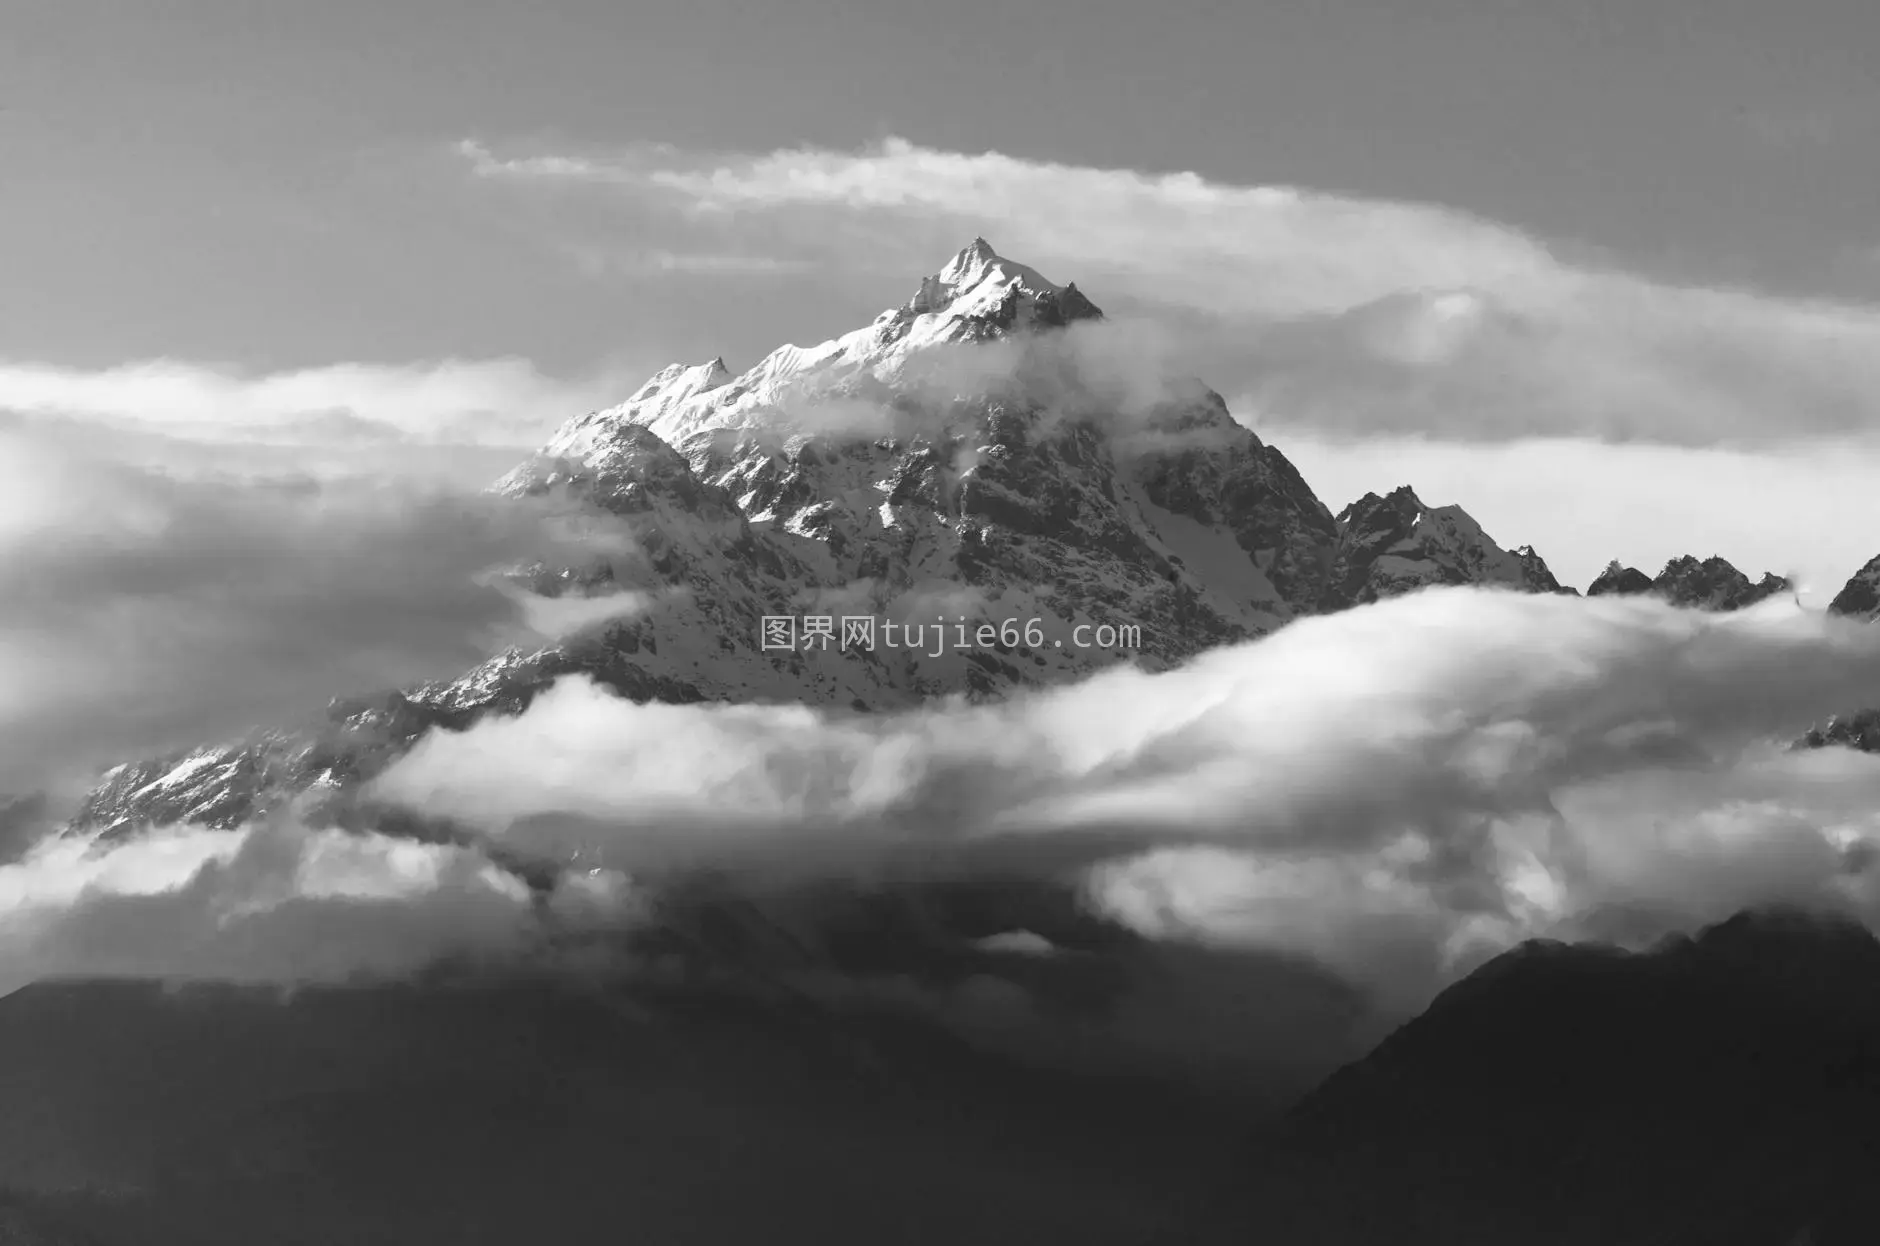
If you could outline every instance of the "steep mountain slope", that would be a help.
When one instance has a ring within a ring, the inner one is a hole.
[[[1626,567],[1614,559],[1588,587],[1585,595],[1592,597],[1607,595],[1636,595],[1649,593],[1653,586],[1652,578],[1635,568]]]
[[[1210,647],[1264,634],[1303,614],[1358,605],[1430,584],[1499,584],[1530,591],[1563,591],[1532,549],[1501,550],[1460,507],[1427,508],[1408,488],[1362,499],[1335,519],[1281,452],[1232,419],[1221,397],[1196,381],[1119,379],[1101,311],[1073,285],[1060,286],[976,240],[870,325],[814,347],[783,346],[738,376],[720,360],[664,368],[622,404],[573,419],[493,488],[504,495],[553,499],[606,513],[620,531],[590,565],[521,568],[517,580],[583,626],[539,650],[504,652],[455,680],[333,705],[326,730],[180,752],[113,771],[72,825],[78,830],[183,818],[230,826],[292,793],[316,788],[343,820],[349,791],[431,726],[458,726],[485,712],[515,712],[557,677],[578,671],[637,701],[796,701],[854,711],[890,709],[953,693],[975,698],[1078,678],[1120,660],[1163,669]],[[795,635],[783,646],[765,643],[764,619],[784,619]],[[844,617],[869,621],[873,643],[845,638]],[[816,641],[804,634],[806,616],[822,619],[834,634]]]
[[[1755,583],[1722,557],[1714,556],[1700,561],[1688,555],[1670,559],[1655,580],[1614,560],[1588,588],[1587,596],[1655,594],[1678,606],[1726,611],[1740,609],[1793,588],[1787,579],[1767,572]]]
[[[1518,1242],[1532,1246],[1778,1246],[1867,1242],[1878,1203],[1870,1179],[1880,1168],[1880,942],[1857,924],[1778,913],[1746,914],[1641,955],[1595,946],[1531,943],[1498,958],[1449,990],[1366,1058],[1334,1075],[1297,1107],[1250,1163],[1230,1229],[1204,1240],[1340,1244]]]
[[[1866,752],[1880,752],[1880,710],[1870,706],[1849,714],[1832,716],[1794,742],[1794,748],[1850,747]],[[1867,622],[1880,622],[1880,557],[1876,557],[1859,569],[1830,603],[1828,613]]]
[[[1320,603],[1321,609],[1334,610],[1368,603],[1431,585],[1500,585],[1529,592],[1574,593],[1562,587],[1530,545],[1508,552],[1496,545],[1473,519],[1457,505],[1430,509],[1405,485],[1383,497],[1367,493],[1338,516],[1340,537]]]
[[[1831,602],[1829,608],[1831,613],[1871,620],[1880,619],[1880,556],[1876,556],[1855,573]]]

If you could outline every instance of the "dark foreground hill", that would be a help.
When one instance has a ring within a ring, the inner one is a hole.
[[[564,986],[501,984],[310,990],[285,1000],[249,990],[46,982],[0,1001],[0,1232],[8,1246],[474,1242],[823,1243],[1272,1243],[1276,1246],[1829,1246],[1873,1242],[1880,1163],[1880,946],[1864,928],[1781,914],[1746,915],[1646,953],[1549,943],[1525,944],[1457,984],[1363,1059],[1333,1074],[1274,1124],[1141,1084],[1020,1068],[921,1029],[689,995],[623,998]]]
[[[498,985],[309,990],[286,1000],[251,990],[88,982],[39,984],[0,1000],[0,1180],[0,1235],[6,1246],[293,1246],[644,1242],[661,1246],[774,1241],[900,1243],[1142,1242],[1180,1212],[1225,1153],[1225,1128],[1162,1098],[1111,1085],[1022,1073],[924,1033],[843,1033],[744,1005],[675,1001],[645,1009],[565,987]]]
[[[1197,1240],[1320,1246],[1825,1246],[1880,1241],[1880,945],[1864,928],[1785,914],[1745,915],[1646,953],[1538,942],[1503,956],[1448,991],[1365,1059],[1338,1072],[1292,1111],[1248,1163],[1248,1179]]]

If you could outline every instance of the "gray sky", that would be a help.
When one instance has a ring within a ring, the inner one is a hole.
[[[786,332],[809,338],[846,327],[876,304],[850,282],[658,275],[596,280],[544,250],[542,218],[475,187],[443,149],[463,137],[551,144],[669,143],[691,150],[758,152],[799,145],[850,149],[892,133],[931,148],[1149,171],[1193,170],[1219,183],[1294,185],[1459,207],[1657,275],[1880,297],[1880,10],[1866,0],[1813,0],[1779,5],[1739,0],[1300,0],[1296,3],[957,0],[945,5],[844,0],[548,0],[503,4],[482,0],[179,0],[161,5],[91,0],[10,0],[1,47],[0,342],[7,357],[98,365],[161,354],[278,367],[356,360],[519,353],[560,371],[611,353],[752,355]]]
[[[1684,550],[1841,579],[1880,545],[1850,498],[1828,505],[1808,482],[1822,463],[1859,464],[1880,411],[1880,134],[1880,10],[1868,0],[1526,0],[1301,0],[1297,3],[865,3],[860,0],[531,0],[278,0],[11,0],[0,58],[0,407],[123,414],[202,400],[228,417],[336,412],[400,410],[413,387],[468,393],[463,408],[541,423],[624,391],[666,361],[724,355],[737,368],[783,341],[813,342],[865,322],[976,232],[1104,305],[1190,334],[1194,366],[1297,459],[1334,508],[1416,461],[1430,502],[1462,501],[1506,544],[1530,540],[1579,583],[1613,555],[1648,564]],[[1592,528],[1547,490],[1468,486],[1497,454],[1558,440]],[[1765,483],[1767,522],[1722,544],[1744,476]],[[1650,467],[1663,446],[1738,457]],[[1690,497],[1663,499],[1666,471]]]

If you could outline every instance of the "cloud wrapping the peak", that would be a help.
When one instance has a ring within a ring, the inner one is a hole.
[[[527,184],[595,185],[718,232],[815,243],[842,263],[875,271],[920,271],[943,241],[987,233],[1004,251],[1079,282],[1105,306],[1118,296],[1184,326],[1194,369],[1225,392],[1248,395],[1262,424],[1360,433],[1384,431],[1492,441],[1548,436],[1690,445],[1763,445],[1820,437],[1872,437],[1880,427],[1880,307],[1656,280],[1610,263],[1580,263],[1517,229],[1451,207],[1368,199],[1292,188],[1225,184],[1198,175],[1075,166],[1002,154],[944,151],[895,138],[859,151],[799,148],[730,156],[647,145],[614,152],[497,154],[473,141],[460,149],[478,176]]]
[[[290,727],[318,715],[329,698],[456,676],[499,646],[572,621],[551,619],[484,573],[540,556],[579,562],[619,535],[602,523],[578,532],[545,507],[395,475],[241,474],[167,469],[120,456],[118,443],[77,428],[29,423],[0,431],[0,793],[66,788],[117,762],[240,735],[255,726]]]
[[[1087,870],[1094,904],[1144,933],[1227,941],[1309,957],[1407,1006],[1483,955],[1528,935],[1598,930],[1614,908],[1647,914],[1656,931],[1689,927],[1760,899],[1791,899],[1878,914],[1874,879],[1848,855],[1848,843],[1875,835],[1880,758],[1784,754],[1775,745],[1859,687],[1880,689],[1880,633],[1776,603],[1733,616],[1677,610],[1654,601],[1541,597],[1471,590],[1435,590],[1294,626],[1157,676],[1119,668],[1076,685],[993,705],[946,704],[881,719],[771,706],[632,706],[578,681],[564,682],[521,717],[428,738],[376,782],[380,798],[460,819],[514,845],[552,855],[576,852],[637,877],[707,866],[775,881],[776,872],[843,874],[912,858],[934,868]]]
[[[720,159],[651,146],[593,156],[533,155],[499,159],[475,142],[461,147],[479,176],[609,186],[663,194],[688,211],[706,213],[803,209],[940,215],[962,237],[979,225],[1010,255],[1065,264],[1096,264],[1108,275],[1154,281],[1168,276],[1190,284],[1169,294],[1193,296],[1213,287],[1224,302],[1290,314],[1339,310],[1401,289],[1531,281],[1552,277],[1553,265],[1543,248],[1515,231],[1444,209],[1401,203],[1364,203],[1292,188],[1221,186],[1191,173],[1156,175],[1025,160],[990,151],[978,155],[934,150],[893,137],[861,153],[802,148]],[[1426,244],[1412,253],[1393,244],[1408,235]],[[1175,216],[1185,228],[1177,235],[1160,234]]]

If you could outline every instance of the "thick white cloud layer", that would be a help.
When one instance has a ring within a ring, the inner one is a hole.
[[[1158,676],[1120,668],[1082,683],[987,706],[950,702],[884,717],[789,706],[629,704],[580,679],[564,680],[521,715],[430,735],[374,784],[373,798],[453,821],[487,845],[438,846],[305,830],[291,821],[235,832],[161,831],[112,845],[53,841],[0,870],[0,973],[105,972],[283,981],[411,973],[440,956],[527,957],[570,930],[637,929],[667,920],[666,895],[747,928],[755,913],[793,933],[783,946],[815,949],[820,922],[854,922],[853,895],[930,880],[1002,878],[1077,887],[1090,914],[1135,932],[1151,951],[1060,951],[1017,910],[1004,937],[979,946],[1004,964],[952,987],[921,985],[920,964],[873,977],[785,958],[799,989],[893,1001],[1038,1058],[1076,1042],[1080,1060],[1321,1072],[1487,956],[1531,935],[1644,940],[1777,901],[1879,918],[1880,758],[1841,750],[1789,753],[1781,744],[1826,712],[1880,699],[1880,630],[1774,602],[1733,615],[1681,611],[1651,600],[1574,599],[1443,588],[1296,625]],[[1113,957],[1098,1028],[1042,1002],[1092,957]],[[1310,965],[1367,1002],[1353,1011],[1284,965]],[[556,882],[538,896],[493,860],[536,860]],[[1038,930],[1063,917],[1041,900]]]
[[[1616,906],[1668,929],[1718,917],[1757,898],[1867,905],[1871,884],[1847,846],[1875,831],[1880,760],[1849,754],[1787,754],[1774,747],[1829,710],[1880,695],[1880,632],[1775,602],[1739,615],[1679,611],[1651,601],[1580,600],[1442,589],[1295,626],[1158,676],[1120,669],[1075,686],[992,706],[947,705],[885,719],[825,714],[800,707],[629,705],[580,682],[565,682],[523,716],[428,739],[379,781],[379,796],[459,820],[538,851],[575,852],[635,874],[697,864],[845,871],[909,855],[1052,868],[1092,866],[1091,893],[1106,910],[1144,931],[1251,943],[1309,955],[1375,987],[1418,994],[1477,955],[1529,934],[1580,929]]]

